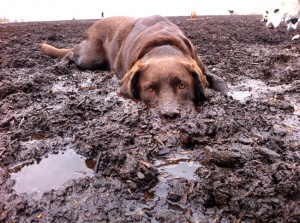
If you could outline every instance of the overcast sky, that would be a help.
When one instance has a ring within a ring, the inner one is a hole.
[[[261,1],[273,1],[271,0],[81,0],[83,1],[77,0],[0,0],[0,18],[4,17],[11,20],[38,21],[56,20],[83,19],[97,19],[101,17],[101,12],[104,12],[105,17],[117,15],[138,16],[145,16],[154,14],[158,14],[166,16],[189,16],[192,10],[195,10],[197,15],[220,15],[229,14],[227,9],[233,9],[239,12],[239,14],[250,14],[255,13],[260,14],[263,10],[259,5]]]

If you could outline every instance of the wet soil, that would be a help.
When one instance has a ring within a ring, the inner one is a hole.
[[[36,47],[38,43],[46,42],[59,47],[69,47],[80,41],[83,33],[94,21],[71,21],[6,24],[0,26],[0,222],[300,222],[300,70],[300,41],[290,41],[294,33],[287,33],[283,24],[276,30],[267,30],[258,16],[212,16],[199,18],[193,21],[186,17],[170,17],[172,21],[179,26],[195,45],[204,62],[210,71],[224,78],[230,86],[230,92],[227,96],[214,92],[209,100],[196,106],[196,110],[173,121],[163,120],[156,110],[146,108],[142,103],[124,98],[118,94],[119,82],[113,73],[97,71],[81,71],[72,66],[68,67],[55,66],[60,61],[41,54]],[[27,167],[40,164],[39,174],[26,174],[27,186],[36,181],[44,185],[49,169],[55,169],[58,177],[64,174],[64,166],[57,168],[57,163],[42,166],[47,157],[69,153],[70,149],[83,158],[88,168],[96,173],[80,169],[80,176],[68,180],[60,185],[41,192],[39,186],[33,186],[25,192],[17,189],[22,177],[14,177],[16,173],[21,173]]]

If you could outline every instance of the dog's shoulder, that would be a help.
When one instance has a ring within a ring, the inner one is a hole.
[[[86,32],[86,35],[95,35],[99,36],[103,35],[107,36],[111,36],[115,35],[116,32],[120,31],[131,30],[134,26],[136,22],[138,19],[133,17],[119,16],[112,16],[114,17],[109,17],[104,19],[98,20],[95,22],[93,24]]]
[[[146,26],[152,26],[158,23],[162,22],[169,23],[171,24],[170,20],[165,17],[158,15],[154,15],[152,16],[142,17],[137,20],[137,24],[142,24]]]

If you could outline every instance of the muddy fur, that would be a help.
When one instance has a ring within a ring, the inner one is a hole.
[[[150,107],[156,107],[161,115],[168,119],[175,119],[181,116],[181,110],[189,109],[194,103],[198,103],[206,100],[205,88],[209,86],[217,90],[223,87],[223,93],[227,93],[228,88],[226,84],[221,78],[214,75],[206,75],[207,71],[190,40],[186,37],[178,27],[165,17],[156,15],[145,17],[137,18],[114,16],[96,21],[85,33],[81,42],[69,49],[62,49],[56,48],[46,43],[40,44],[39,48],[45,54],[54,57],[62,57],[61,65],[74,63],[77,67],[87,70],[105,70],[113,72],[121,79],[120,84],[120,93],[125,96],[135,99],[140,100]]]

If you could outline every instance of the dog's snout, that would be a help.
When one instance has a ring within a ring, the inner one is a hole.
[[[273,24],[271,23],[267,25],[267,28],[272,29],[274,29],[275,28]]]
[[[168,111],[162,112],[162,116],[166,119],[172,120],[176,119],[180,117],[180,113],[179,110],[174,110],[172,111]]]
[[[180,113],[179,106],[177,103],[173,102],[173,103],[169,101],[165,101],[161,103],[160,104],[159,108],[161,116],[166,119],[171,120],[176,119],[180,117]]]
[[[296,30],[296,27],[291,24],[288,24],[287,29],[288,32]]]

